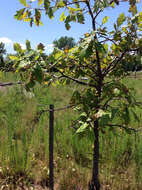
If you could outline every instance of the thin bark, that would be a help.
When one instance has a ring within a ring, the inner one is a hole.
[[[94,134],[95,138],[94,141],[93,158],[93,162],[92,177],[91,181],[89,183],[89,187],[88,185],[89,190],[100,190],[99,172],[99,124],[98,120],[95,120],[94,123]],[[96,75],[97,85],[95,87],[97,91],[98,99],[98,105],[96,107],[96,111],[100,110],[99,109],[99,100],[101,96],[102,86],[103,77],[100,62],[100,58],[99,53],[97,47],[95,47],[96,53],[96,59],[97,68]],[[94,15],[91,9],[90,2],[88,1],[86,1],[86,4],[88,8],[92,21],[92,27],[93,31],[96,31],[96,21],[97,17],[101,12],[102,11],[98,11],[94,17]],[[98,41],[97,36],[95,33],[94,40]]]
[[[93,167],[92,174],[92,178],[89,184],[89,190],[100,190],[100,186],[99,175],[99,128],[98,130],[99,124],[97,119],[95,122],[94,120],[94,133],[95,137],[94,142],[94,148],[93,152],[94,150],[93,157]]]

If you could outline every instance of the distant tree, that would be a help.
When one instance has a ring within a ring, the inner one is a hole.
[[[53,42],[54,46],[62,50],[67,49],[65,48],[70,49],[76,45],[75,39],[73,37],[69,37],[65,36],[64,37],[60,37],[58,40],[54,40]]]
[[[5,63],[4,60],[4,54],[6,54],[5,44],[2,42],[0,44],[0,70],[4,67]]]
[[[0,55],[2,55],[6,54],[5,44],[2,42],[0,44]]]
[[[138,71],[142,70],[141,55],[140,55],[136,53],[131,58],[130,60],[129,56],[130,57],[128,53],[127,56],[129,58],[126,62],[126,60],[122,60],[121,63],[122,63],[122,67],[126,72],[133,71]]]

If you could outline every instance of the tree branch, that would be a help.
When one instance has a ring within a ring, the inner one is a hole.
[[[130,127],[126,127],[125,125],[115,124],[107,124],[108,127],[118,127],[122,129],[123,129],[134,132],[134,133],[141,132],[142,132],[142,128],[137,129]]]
[[[60,73],[62,76],[63,77],[71,80],[79,84],[91,87],[95,87],[96,86],[88,83],[86,83],[84,82],[73,78],[64,74],[61,72]]]
[[[90,5],[89,0],[87,0],[85,1],[88,8],[88,10],[92,19],[92,25],[94,31],[96,27],[95,28],[95,23],[94,14],[93,13]]]
[[[104,70],[103,75],[104,76],[105,76],[112,70],[116,67],[119,61],[121,61],[124,56],[127,52],[127,50],[125,50],[121,55],[120,57],[116,57],[115,60],[110,63],[108,67]]]

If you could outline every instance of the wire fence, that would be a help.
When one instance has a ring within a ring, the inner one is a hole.
[[[38,112],[35,118],[36,122],[39,121],[40,118],[43,113],[48,112],[49,112],[49,186],[50,190],[54,190],[54,159],[54,154],[53,156],[54,150],[54,112],[66,110],[75,107],[75,105],[69,105],[59,108],[57,108],[55,109],[53,104],[51,104],[50,106],[49,104],[49,109],[44,109]],[[137,144],[138,136],[137,134],[142,132],[142,128],[136,129],[131,127],[127,127],[122,125],[112,124],[108,124],[109,127],[118,127],[126,130],[130,132],[133,132],[135,137],[135,147],[136,151],[138,149]],[[43,106],[41,103],[40,106]]]

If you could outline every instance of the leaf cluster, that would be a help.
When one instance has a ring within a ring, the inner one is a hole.
[[[97,120],[100,125],[100,130],[116,121],[118,125],[122,125],[126,129],[130,121],[130,112],[135,105],[136,101],[131,90],[127,86],[123,84],[122,80],[127,74],[124,69],[123,63],[130,62],[138,54],[141,58],[142,46],[142,12],[137,13],[136,2],[130,1],[130,7],[129,11],[133,16],[127,16],[123,13],[121,13],[113,25],[113,29],[110,31],[105,24],[109,21],[109,16],[105,16],[102,20],[101,24],[97,24],[97,20],[102,11],[106,8],[110,7],[114,8],[120,1],[99,0],[93,1],[68,1],[60,0],[56,1],[44,0],[38,0],[38,8],[32,9],[31,6],[24,1],[20,2],[26,7],[16,12],[15,19],[29,21],[32,27],[33,21],[38,27],[41,23],[42,10],[51,19],[53,18],[56,11],[62,9],[63,11],[60,17],[60,21],[63,21],[67,30],[70,29],[70,23],[73,22],[84,23],[86,14],[88,12],[92,23],[92,32],[86,33],[80,42],[74,47],[70,49],[62,49],[55,48],[52,54],[50,54],[45,60],[43,57],[43,47],[41,43],[35,51],[31,49],[29,42],[26,42],[27,46],[27,50],[22,50],[18,44],[15,44],[14,48],[19,55],[13,58],[15,62],[15,67],[18,72],[24,71],[24,73],[28,73],[26,77],[26,86],[28,90],[34,86],[36,81],[39,82],[45,81],[49,84],[66,84],[75,83],[82,86],[81,89],[78,89],[73,92],[71,100],[71,104],[75,104],[77,109],[80,113],[77,133],[84,133],[84,131],[92,131],[92,123]],[[115,119],[119,117],[119,122]]]

